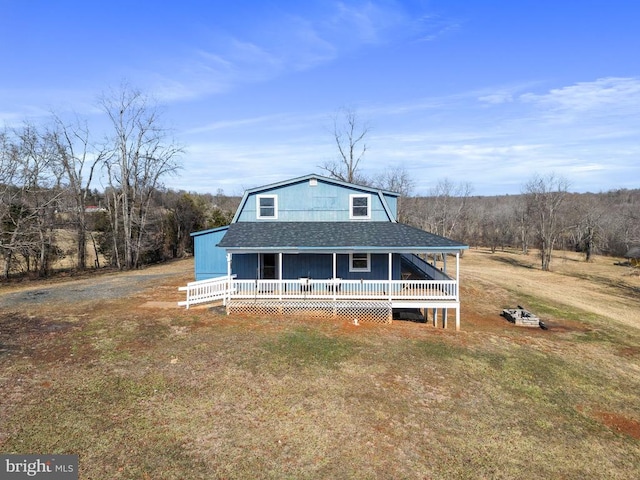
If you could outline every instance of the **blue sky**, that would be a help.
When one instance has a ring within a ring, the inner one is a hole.
[[[310,173],[323,173],[319,166],[336,158],[337,152],[331,132],[332,117],[340,107],[351,107],[371,126],[362,171],[372,177],[391,167],[402,167],[413,177],[415,194],[426,194],[442,179],[470,183],[476,195],[517,194],[534,173],[563,175],[577,192],[640,187],[640,2],[574,0],[302,1],[137,1],[0,0],[0,126],[44,120],[52,109],[62,116],[75,113],[88,118],[99,132],[101,116],[95,105],[99,94],[125,81],[162,101],[165,122],[185,149],[181,175],[165,180],[168,187],[200,192],[239,194],[245,189]]]

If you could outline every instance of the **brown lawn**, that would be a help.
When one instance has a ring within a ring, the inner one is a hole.
[[[617,479],[640,478],[640,277],[627,267],[615,265],[616,259],[600,258],[588,265],[572,253],[560,253],[552,261],[552,272],[540,272],[536,255],[470,250],[462,258],[462,332],[411,322],[357,326],[333,320],[228,317],[204,308],[184,310],[174,306],[183,296],[176,289],[192,278],[193,261],[182,261],[128,273],[111,273],[0,287],[0,451],[10,453],[79,453],[81,478],[105,479],[320,478],[588,478]],[[503,308],[520,304],[538,314],[550,329],[515,327],[498,315]]]

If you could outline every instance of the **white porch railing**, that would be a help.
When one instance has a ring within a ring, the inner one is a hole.
[[[190,305],[213,302],[219,300],[224,300],[228,297],[229,293],[233,291],[233,285],[229,283],[229,277],[225,276],[188,283],[186,287],[179,287],[179,291],[186,291],[186,300],[178,303],[179,306],[184,306],[188,309]],[[235,274],[231,278],[231,282],[236,278]]]
[[[187,291],[187,300],[179,304],[187,306],[226,298],[235,299],[298,299],[361,300],[449,300],[458,301],[457,280],[351,280],[331,279],[325,280],[305,279],[283,280],[239,280],[234,277],[229,285],[227,276],[193,283],[179,289]]]

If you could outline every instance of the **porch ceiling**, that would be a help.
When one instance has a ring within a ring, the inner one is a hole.
[[[391,222],[238,222],[231,225],[218,246],[233,252],[266,251],[291,252],[323,252],[327,253],[360,251],[377,252],[453,252],[469,248],[464,244],[404,224]]]

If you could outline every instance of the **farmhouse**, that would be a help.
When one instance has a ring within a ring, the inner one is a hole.
[[[467,245],[397,222],[397,207],[399,194],[312,174],[306,176],[247,190],[229,226],[193,233],[195,253],[195,281],[182,288],[188,298],[179,304],[187,306],[221,300],[230,314],[306,315],[319,317],[340,316],[356,321],[390,322],[398,309],[419,309],[427,319],[430,310],[435,326],[439,311],[445,327],[449,310],[454,310],[456,330],[460,328],[459,272],[461,254]]]

